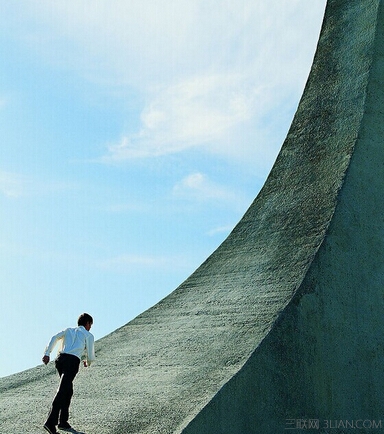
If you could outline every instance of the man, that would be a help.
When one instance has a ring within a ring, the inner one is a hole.
[[[52,337],[46,349],[42,360],[44,364],[48,364],[50,360],[50,354],[58,341],[60,341],[60,345],[59,354],[55,361],[55,365],[60,377],[60,382],[58,390],[52,403],[52,407],[44,427],[50,434],[57,434],[56,424],[60,430],[74,433],[78,432],[68,424],[70,403],[73,393],[73,381],[79,369],[80,361],[83,360],[85,367],[89,366],[95,360],[94,347],[94,338],[90,331],[93,321],[92,317],[87,313],[83,313],[78,319],[78,327],[72,328],[68,328]]]

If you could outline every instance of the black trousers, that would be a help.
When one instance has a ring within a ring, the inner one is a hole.
[[[54,398],[49,416],[47,422],[51,425],[58,425],[59,421],[61,425],[68,423],[70,402],[73,394],[73,381],[79,370],[80,360],[78,357],[69,354],[61,353],[55,361],[55,365],[60,377],[60,382],[58,390]]]

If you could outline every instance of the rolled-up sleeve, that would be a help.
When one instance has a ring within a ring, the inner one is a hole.
[[[49,343],[46,347],[44,353],[44,355],[49,356],[58,341],[64,338],[65,332],[65,330],[62,331],[52,337]]]

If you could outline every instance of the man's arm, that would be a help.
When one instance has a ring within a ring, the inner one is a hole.
[[[86,340],[86,359],[84,362],[84,366],[90,366],[91,364],[95,359],[94,340],[94,338],[92,334],[89,334],[89,335]]]
[[[49,343],[45,349],[43,358],[42,359],[43,363],[46,365],[49,363],[50,359],[50,354],[55,346],[58,340],[62,339],[63,338],[65,334],[65,330],[63,331],[62,331],[52,337]]]

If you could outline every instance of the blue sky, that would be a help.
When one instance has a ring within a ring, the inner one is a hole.
[[[97,339],[123,325],[167,295],[188,277],[226,237],[260,190],[285,137],[306,81],[315,51],[326,0],[176,0],[20,0],[13,2],[2,0],[0,4],[0,130],[2,141],[0,156],[0,274],[1,296],[0,319],[0,377],[39,365],[46,342],[53,334],[76,323],[78,315],[85,311],[94,316],[93,333]]]

